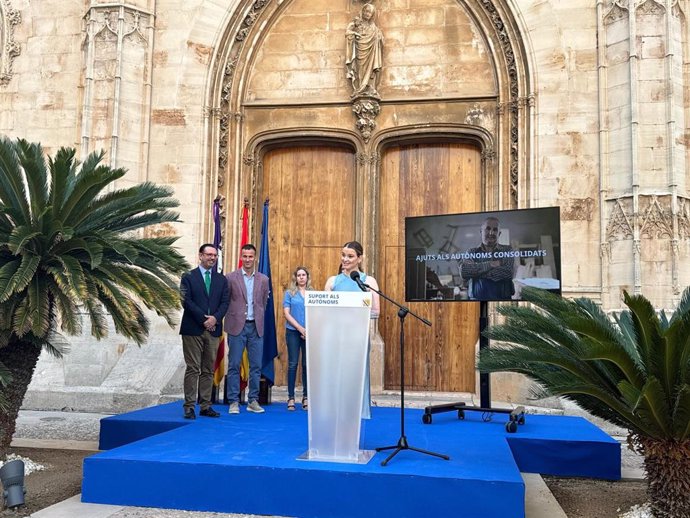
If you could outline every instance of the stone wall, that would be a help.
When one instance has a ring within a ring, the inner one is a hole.
[[[687,1],[653,0],[620,1],[456,0],[376,0],[378,22],[386,37],[380,92],[385,102],[376,123],[392,131],[401,121],[468,122],[496,136],[499,148],[496,207],[510,207],[512,181],[519,207],[561,205],[564,295],[594,297],[607,309],[621,308],[621,290],[647,294],[657,306],[672,308],[690,279],[690,216],[687,157],[688,72]],[[152,233],[181,235],[179,246],[194,264],[196,247],[210,235],[208,207],[219,191],[228,197],[227,240],[237,242],[237,206],[249,180],[243,158],[246,145],[261,128],[307,127],[319,124],[355,132],[344,65],[344,29],[363,5],[355,0],[231,0],[140,0],[127,3],[1,0],[3,44],[12,42],[0,56],[0,133],[41,142],[51,154],[61,145],[78,146],[81,155],[103,147],[110,163],[130,169],[122,185],[147,180],[172,185],[181,203],[182,224],[152,229]],[[43,357],[27,397],[27,406],[119,410],[156,401],[162,392],[180,388],[181,358],[177,333],[158,323],[148,346],[138,349],[113,336],[99,345],[86,337],[73,340],[73,353],[62,361]],[[508,91],[509,69],[495,60],[506,37],[512,38],[518,90],[520,97],[496,108],[487,99]],[[497,399],[524,399],[526,385],[512,379],[494,383]],[[517,113],[519,155],[513,171],[510,156],[512,114]],[[228,59],[240,33],[249,38],[238,63]],[[482,122],[476,122],[470,97],[481,98]],[[223,77],[237,73],[240,80],[223,93]],[[233,111],[227,112],[218,102],[226,94]],[[496,30],[496,15],[505,26]]]

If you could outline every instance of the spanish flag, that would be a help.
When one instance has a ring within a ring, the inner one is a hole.
[[[245,199],[242,215],[242,229],[240,245],[240,258],[238,261],[238,268],[242,268],[241,255],[241,248],[249,242],[248,200]],[[240,394],[248,386],[249,370],[248,350],[245,347],[240,366]]]

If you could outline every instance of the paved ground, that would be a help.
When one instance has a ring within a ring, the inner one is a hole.
[[[18,421],[13,446],[79,449],[97,449],[99,422],[105,415],[65,412],[21,411]],[[78,496],[33,514],[32,518],[247,518],[252,515],[209,513],[88,504],[82,504]],[[565,518],[566,516],[539,475],[526,475],[525,479],[527,495],[526,518]],[[406,394],[406,408],[421,408],[428,405],[457,400],[457,395],[432,393]],[[623,447],[622,469],[624,478],[642,478],[641,459]],[[383,406],[399,406],[399,394],[384,394],[374,397],[376,405]],[[624,442],[625,431],[586,416],[612,436]],[[528,408],[528,413],[566,413],[570,415],[584,414],[578,408],[567,406],[565,410],[549,410],[541,408]],[[274,389],[273,400],[276,405],[286,400],[285,390]]]

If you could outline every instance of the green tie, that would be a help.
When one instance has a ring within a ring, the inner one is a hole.
[[[207,295],[210,294],[211,279],[209,270],[206,270],[204,276],[205,286],[207,294]]]

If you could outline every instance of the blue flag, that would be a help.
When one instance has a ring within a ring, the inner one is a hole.
[[[220,199],[216,198],[213,203],[213,210],[214,232],[213,245],[216,249],[218,255],[216,263],[216,269],[220,274],[222,271],[222,247],[221,218],[220,216],[221,212]]]
[[[261,244],[258,268],[259,272],[265,274],[269,279],[269,293],[264,322],[263,349],[263,353],[261,375],[266,378],[272,386],[275,378],[274,361],[278,354],[277,349],[277,338],[274,307],[274,302],[271,275],[269,248],[268,226],[269,208],[269,200],[264,201],[263,217],[261,235]]]

